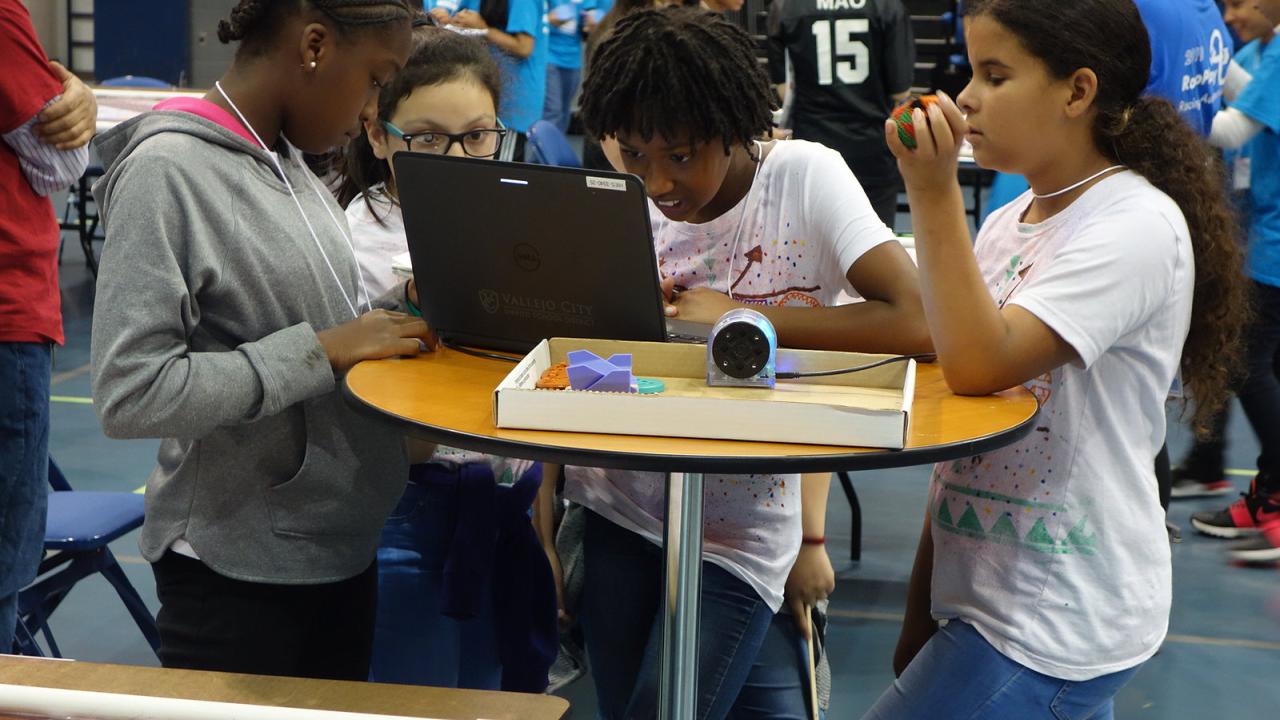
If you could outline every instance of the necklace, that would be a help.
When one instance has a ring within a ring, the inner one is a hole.
[[[1076,183],[1065,188],[1052,193],[1044,194],[1033,194],[1034,198],[1039,199],[1048,199],[1062,195],[1076,189],[1113,170],[1127,168],[1123,165],[1113,165],[1102,170]]]
[[[734,235],[731,253],[728,260],[728,267],[726,281],[726,293],[731,301],[733,297],[733,268],[739,245],[739,242],[746,217],[751,208],[748,201],[757,183],[758,175],[764,159],[764,145],[758,140],[754,140],[759,159],[755,161],[751,184],[748,189],[742,201],[742,213],[739,219]]]

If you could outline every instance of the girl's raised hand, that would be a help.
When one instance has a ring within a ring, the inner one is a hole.
[[[913,123],[917,146],[914,150],[907,148],[899,137],[893,118],[886,121],[885,128],[886,141],[898,164],[908,191],[928,191],[958,182],[957,175],[959,149],[968,127],[963,114],[951,98],[944,93],[938,92],[938,101],[927,106],[924,110],[913,109]]]

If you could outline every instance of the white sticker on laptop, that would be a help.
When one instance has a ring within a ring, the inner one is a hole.
[[[625,180],[608,178],[587,176],[585,179],[586,183],[589,188],[617,191],[626,191],[626,184]]]

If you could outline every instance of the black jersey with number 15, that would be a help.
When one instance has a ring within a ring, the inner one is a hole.
[[[795,82],[791,121],[797,138],[818,141],[841,152],[851,164],[861,165],[863,173],[874,174],[893,171],[879,165],[891,165],[883,138],[883,123],[892,109],[891,95],[906,92],[911,86],[915,53],[909,15],[901,0],[773,0],[769,9],[770,73],[774,83],[786,82],[786,58],[790,60]]]

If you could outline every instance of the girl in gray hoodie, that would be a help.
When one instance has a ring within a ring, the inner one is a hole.
[[[405,286],[372,301],[360,277],[342,210],[301,161],[301,152],[321,153],[359,134],[362,119],[374,116],[379,87],[399,72],[410,52],[410,12],[406,0],[241,0],[218,30],[222,42],[241,41],[232,66],[204,99],[171,101],[102,135],[97,146],[107,171],[94,190],[109,237],[102,256],[93,323],[92,354],[94,404],[109,437],[162,437],[158,464],[147,482],[147,511],[139,546],[156,575],[162,663],[169,667],[359,680],[367,678],[376,594],[375,552],[382,523],[404,488],[408,460],[402,438],[358,418],[341,400],[336,380],[360,360],[415,354],[431,334],[423,321],[404,313]]]

